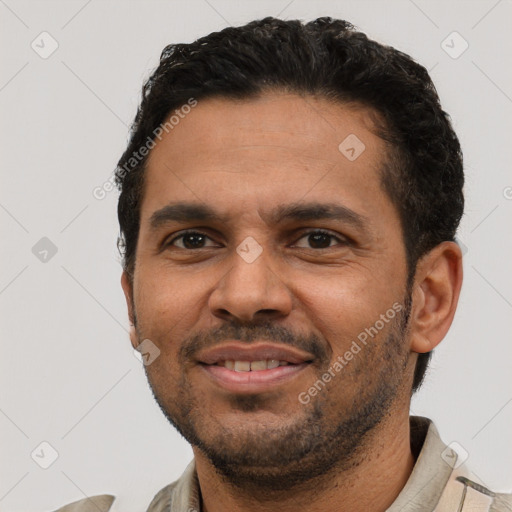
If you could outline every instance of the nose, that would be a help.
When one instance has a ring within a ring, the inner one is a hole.
[[[265,317],[278,318],[286,316],[290,313],[292,306],[292,299],[290,290],[276,273],[277,272],[269,267],[271,263],[264,250],[255,261],[249,262],[242,258],[238,253],[234,252],[229,265],[231,265],[228,271],[221,277],[209,299],[209,306],[212,314],[225,320],[236,318],[240,322],[252,322]]]

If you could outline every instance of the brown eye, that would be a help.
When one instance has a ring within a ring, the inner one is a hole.
[[[347,242],[341,238],[329,232],[320,230],[315,230],[304,234],[299,240],[305,239],[308,245],[306,246],[299,246],[304,248],[319,249],[326,249],[334,246],[330,244],[335,239],[339,244],[346,245]]]
[[[185,232],[175,237],[165,245],[168,246],[172,246],[187,250],[201,249],[206,247],[205,244],[207,240],[211,240],[208,236],[200,232],[194,231],[188,231],[190,232]],[[179,241],[179,243],[175,242]]]

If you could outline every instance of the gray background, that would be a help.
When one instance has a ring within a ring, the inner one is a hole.
[[[0,443],[0,512],[48,511],[85,496],[108,492],[119,496],[112,510],[128,512],[143,511],[157,490],[179,476],[193,455],[190,448],[163,418],[150,393],[142,367],[129,345],[127,316],[120,283],[121,268],[115,244],[118,231],[115,190],[99,201],[91,192],[109,178],[126,143],[128,128],[136,111],[142,83],[156,65],[162,48],[170,42],[189,42],[212,31],[269,15],[307,20],[326,15],[347,19],[374,38],[407,52],[430,70],[445,109],[450,113],[464,149],[467,205],[459,236],[467,250],[464,261],[465,278],[459,307],[452,329],[435,354],[427,382],[413,402],[412,412],[434,418],[445,442],[458,442],[457,450],[468,452],[468,463],[483,483],[502,491],[512,491],[512,324],[512,229],[511,116],[512,4],[511,0],[451,1],[316,1],[294,0],[238,2],[227,0],[151,1],[34,1],[0,0],[0,53],[1,162],[0,219],[2,227],[0,293],[2,348],[1,354]],[[52,451],[40,442],[48,442],[60,455],[46,470],[39,466],[52,462]],[[52,41],[45,31],[59,44],[55,52],[46,58]],[[46,236],[58,250],[53,256],[47,240]]]

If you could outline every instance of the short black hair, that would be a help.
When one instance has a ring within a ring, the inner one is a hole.
[[[147,154],[141,157],[140,150],[154,140],[159,128],[174,111],[193,101],[214,97],[249,99],[267,91],[276,90],[316,96],[343,103],[353,103],[370,108],[377,116],[376,132],[387,143],[389,151],[381,173],[382,186],[399,212],[407,258],[408,286],[412,283],[419,258],[443,241],[453,241],[464,209],[463,187],[464,179],[461,148],[448,116],[442,109],[435,87],[426,69],[404,53],[370,39],[347,21],[323,17],[307,23],[266,17],[239,27],[229,27],[201,38],[189,44],[169,44],[162,52],[159,65],[143,86],[142,99],[132,126],[128,146],[119,161],[115,174],[115,181],[120,190],[118,213],[120,228],[118,245],[129,280],[133,279]],[[420,387],[431,356],[430,352],[418,355],[412,391]]]

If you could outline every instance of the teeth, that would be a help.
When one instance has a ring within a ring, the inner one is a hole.
[[[225,361],[220,361],[217,363],[219,366],[223,366],[230,370],[233,370],[238,372],[257,371],[276,368],[279,366],[284,366],[290,364],[286,361],[273,360],[247,361],[241,361],[227,360]]]
[[[263,360],[259,361],[252,361],[250,365],[250,367],[251,371],[266,370],[267,368],[267,361]]]
[[[244,371],[250,371],[251,363],[248,361],[235,361],[234,364],[234,370],[239,372]]]

